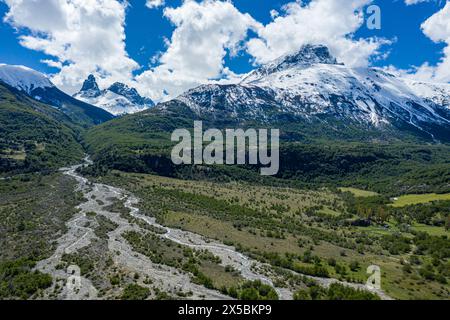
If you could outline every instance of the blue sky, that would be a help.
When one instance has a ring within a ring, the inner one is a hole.
[[[350,35],[354,40],[372,38],[390,41],[389,45],[384,45],[379,48],[377,58],[370,57],[370,64],[377,66],[393,66],[398,69],[406,70],[414,66],[418,67],[426,63],[432,66],[437,65],[444,56],[443,50],[446,46],[445,42],[433,42],[421,29],[421,24],[446,6],[446,1],[427,1],[413,5],[406,5],[404,0],[376,0],[372,2],[381,8],[382,26],[381,30],[370,30],[363,24]],[[147,8],[145,0],[133,0],[131,5],[127,6],[124,12],[125,55],[134,62],[127,61],[133,77],[163,62],[155,58],[164,54],[170,46],[174,32],[180,25],[174,24],[164,13],[167,7],[178,8],[184,3],[180,0],[166,0],[164,5],[156,8]],[[19,13],[15,13],[15,22],[5,21],[0,22],[0,63],[25,65],[47,74],[58,74],[60,69],[42,62],[50,59],[66,65],[71,63],[70,57],[66,62],[61,55],[52,55],[43,53],[41,49],[30,49],[30,45],[24,46],[19,43],[19,37],[33,34],[27,22],[20,22]],[[273,22],[272,10],[276,10],[281,15],[285,14],[282,7],[293,1],[269,0],[235,0],[231,3],[242,14],[249,14],[255,21],[263,26]],[[232,55],[228,54],[223,57],[224,64],[220,68],[221,77],[224,69],[229,68],[234,74],[241,74],[250,71],[258,61],[264,61],[264,56],[253,53],[241,48],[237,53]],[[0,1],[0,16],[5,18],[14,0]],[[87,75],[83,74],[80,78],[68,77],[55,78],[56,82],[70,82],[73,87]],[[249,29],[245,41],[253,37],[258,38],[257,31]],[[33,31],[45,39],[46,27],[40,31],[37,26]],[[111,79],[119,77],[115,69],[111,74]],[[94,71],[86,67],[82,72]],[[109,70],[102,73],[109,75]],[[228,53],[231,48],[225,48]],[[108,82],[106,75],[104,83]],[[193,84],[186,84],[187,88]],[[89,32],[84,36],[89,37]],[[385,57],[382,53],[388,53]]]

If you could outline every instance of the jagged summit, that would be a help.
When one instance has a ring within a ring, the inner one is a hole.
[[[112,92],[125,97],[131,101],[132,102],[139,105],[153,105],[153,101],[151,99],[144,97],[141,96],[135,88],[130,87],[125,84],[118,82],[116,82],[107,89]]]
[[[128,86],[124,84],[119,82],[116,82],[107,89],[118,94],[126,95],[127,94],[137,94],[137,90]]]
[[[85,80],[81,89],[74,97],[78,99],[101,108],[115,115],[120,115],[138,112],[152,107],[154,104],[151,99],[141,96],[136,89],[119,82],[116,82],[106,89],[102,90],[99,88],[94,75],[89,75],[86,81]]]
[[[268,66],[274,66],[279,68],[283,68],[290,67],[294,65],[301,65],[324,64],[338,64],[336,57],[332,56],[327,46],[321,45],[304,45],[295,53],[283,56],[268,64]]]
[[[86,80],[84,82],[82,87],[79,93],[85,97],[97,97],[101,95],[101,92],[97,83],[94,75],[90,74]]]
[[[337,59],[333,56],[331,54],[327,46],[323,45],[312,45],[308,44],[303,46],[295,53],[285,55],[251,72],[242,82],[250,82],[260,78],[261,77],[277,72],[289,69],[295,67],[305,67],[317,64],[322,64],[337,65],[338,63]]]

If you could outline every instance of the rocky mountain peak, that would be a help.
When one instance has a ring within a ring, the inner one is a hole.
[[[153,101],[149,98],[141,96],[136,89],[120,82],[116,82],[106,89],[102,90],[99,87],[94,76],[90,75],[84,82],[82,88],[74,97],[83,101],[101,108],[109,112],[114,115],[120,115],[138,112],[154,106]]]
[[[321,45],[303,45],[296,53],[286,55],[276,60],[271,64],[274,64],[278,67],[288,67],[296,65],[301,65],[324,64],[338,64],[336,58],[332,56],[327,46]]]
[[[138,98],[141,98],[136,89],[132,88],[125,84],[118,82],[113,83],[108,89],[110,91],[119,95],[121,95],[126,97],[132,100],[134,100]]]
[[[285,55],[273,61],[266,64],[252,72],[242,81],[245,82],[251,82],[267,75],[299,66],[304,67],[310,66],[316,64],[326,64],[335,65],[339,64],[334,56],[332,56],[327,46],[323,45],[311,45],[310,44],[302,46],[297,52]]]
[[[97,83],[94,75],[90,74],[86,80],[84,82],[82,87],[80,91],[84,96],[89,97],[95,97],[100,96],[101,92]]]

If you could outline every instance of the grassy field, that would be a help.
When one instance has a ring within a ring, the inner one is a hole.
[[[430,226],[423,224],[418,223],[414,223],[412,226],[412,229],[416,231],[423,232],[425,232],[431,235],[438,236],[445,236],[449,237],[450,236],[450,232],[445,230],[445,228],[444,227],[434,226]]]
[[[424,203],[428,203],[433,201],[446,200],[450,200],[450,193],[444,194],[438,194],[433,193],[429,194],[413,194],[401,196],[395,199],[392,205],[392,206],[397,207],[403,207],[409,205],[419,204]]]
[[[411,273],[404,271],[402,261],[411,259],[413,251],[401,252],[393,254],[388,251],[386,245],[390,244],[390,240],[383,242],[383,238],[402,233],[394,222],[389,222],[389,228],[375,225],[368,227],[353,227],[344,223],[353,216],[347,212],[345,203],[340,196],[326,189],[306,190],[260,186],[244,183],[221,183],[202,181],[187,181],[151,175],[116,172],[101,179],[108,183],[119,185],[139,196],[141,200],[140,206],[143,212],[156,217],[158,221],[169,226],[191,231],[236,247],[239,250],[261,261],[306,274],[323,275],[343,280],[364,283],[368,276],[365,271],[369,265],[375,264],[381,266],[383,289],[393,297],[403,299],[443,299],[450,291],[449,285],[430,280],[424,280],[417,272],[421,267],[415,267]],[[412,229],[424,231],[432,235],[443,235],[444,228],[413,224]],[[431,258],[422,256],[422,267],[430,262]],[[405,232],[408,239],[412,239],[414,235]],[[364,192],[360,192],[356,195],[369,196]]]
[[[250,184],[233,182],[229,183],[221,183],[205,181],[197,181],[174,179],[155,175],[133,174],[128,175],[135,180],[139,187],[163,188],[169,190],[182,190],[185,192],[206,196],[247,207],[256,210],[267,210],[275,213],[280,212],[284,214],[296,214],[309,208],[322,205],[326,207],[336,206],[342,209],[343,203],[338,196],[325,189],[317,191],[313,190],[302,190],[290,188],[284,188],[265,186],[258,186]]]
[[[26,151],[23,149],[19,150],[5,149],[7,150],[2,150],[2,153],[0,153],[0,158],[5,158],[9,159],[18,160],[22,161],[26,159]]]
[[[445,230],[444,226],[432,226],[414,222],[410,227],[411,232],[424,232],[432,236],[450,236],[450,232]],[[381,235],[387,235],[395,233],[401,233],[401,231],[396,224],[391,221],[386,223],[386,226],[380,226],[374,225],[367,227],[357,227],[361,231]],[[412,235],[408,233],[404,233],[408,235],[412,237]]]

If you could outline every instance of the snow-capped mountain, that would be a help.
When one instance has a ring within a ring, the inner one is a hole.
[[[228,85],[204,85],[191,90],[180,96],[174,100],[185,104],[198,115],[210,115],[215,118],[220,111],[220,117],[269,122],[279,122],[286,118],[309,122],[319,121],[331,123],[335,120],[346,123],[377,130],[393,127],[417,131],[422,135],[435,139],[445,138],[450,139],[450,116],[449,101],[450,85],[446,84],[435,85],[422,83],[416,83],[399,78],[379,68],[350,68],[337,62],[326,46],[314,45],[306,45],[294,54],[284,56],[252,72],[243,78],[240,83]]]
[[[81,90],[73,97],[103,109],[115,115],[130,114],[143,111],[155,105],[151,99],[140,96],[136,89],[130,87],[122,83],[116,82],[108,88],[104,90],[100,90],[94,75],[89,75],[88,79],[83,84]]]
[[[89,75],[87,79],[84,82],[82,87],[80,91],[77,95],[79,95],[81,99],[82,98],[88,99],[91,98],[95,98],[101,95],[101,90],[100,90],[95,78],[93,75]]]
[[[425,100],[436,104],[442,106],[447,107],[447,109],[450,109],[450,85],[445,83],[435,83],[415,81],[407,79],[404,79],[405,83],[410,87],[412,91]]]
[[[88,126],[101,123],[112,119],[113,117],[110,113],[87,103],[77,100],[58,89],[49,79],[46,75],[24,66],[17,66],[0,64],[0,81],[26,94],[37,101],[47,104],[65,113],[73,122],[84,126]]]
[[[36,71],[24,66],[17,66],[2,64],[0,64],[0,80],[9,85],[13,87],[30,95],[33,91],[39,88],[50,88],[54,86],[48,78],[44,75]]]

